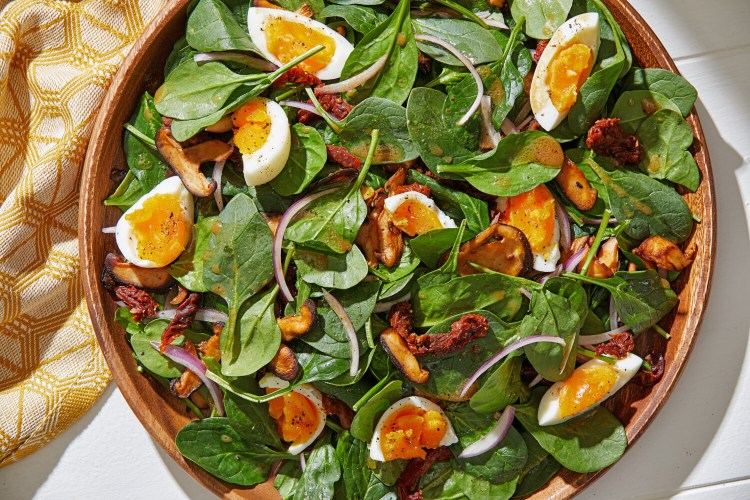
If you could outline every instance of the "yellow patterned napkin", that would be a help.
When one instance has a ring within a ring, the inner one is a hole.
[[[110,375],[98,347],[83,296],[79,265],[77,235],[78,202],[81,168],[94,119],[115,71],[136,39],[164,2],[160,0],[89,0],[69,1],[37,0],[0,0],[0,466],[11,463],[37,450],[78,419],[92,405],[108,383]]]

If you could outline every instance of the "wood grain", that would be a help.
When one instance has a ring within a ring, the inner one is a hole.
[[[122,147],[122,124],[127,121],[145,89],[153,90],[162,79],[161,70],[172,45],[184,33],[185,9],[190,0],[173,0],[164,8],[136,43],[114,79],[96,122],[86,158],[81,189],[81,206],[79,223],[81,266],[88,305],[99,342],[120,390],[138,418],[153,437],[177,463],[215,494],[228,498],[278,498],[278,494],[269,482],[250,489],[234,487],[217,479],[183,458],[174,445],[174,435],[191,419],[185,407],[164,388],[137,372],[131,349],[121,328],[113,322],[114,303],[99,281],[104,255],[116,249],[113,236],[101,234],[101,228],[114,225],[121,213],[116,208],[104,207],[102,201],[116,188],[109,172],[126,168]],[[716,242],[716,213],[714,187],[708,152],[698,116],[694,111],[688,119],[695,134],[694,153],[703,177],[699,191],[684,195],[692,210],[702,218],[687,244],[697,246],[696,260],[675,285],[681,301],[674,312],[662,321],[662,326],[671,332],[672,338],[668,343],[655,333],[642,334],[638,340],[638,352],[663,352],[667,363],[663,378],[656,386],[647,389],[630,384],[606,404],[625,425],[630,444],[640,436],[659,411],[678,380],[698,333],[710,290]],[[630,42],[637,64],[646,67],[660,67],[677,72],[677,68],[659,40],[645,22],[625,0],[605,0]],[[566,471],[551,480],[533,499],[570,498],[606,471],[589,474],[578,474]]]

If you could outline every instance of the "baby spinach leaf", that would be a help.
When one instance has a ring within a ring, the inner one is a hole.
[[[415,269],[419,266],[420,262],[419,258],[413,253],[410,247],[406,245],[399,261],[394,267],[389,268],[381,264],[376,268],[370,268],[369,271],[374,275],[381,279],[385,284],[400,280],[412,274]]]
[[[697,91],[689,82],[679,75],[670,71],[658,68],[634,68],[627,76],[623,84],[625,89],[630,90],[648,90],[652,92],[662,94],[671,100],[679,109],[683,117],[687,117],[690,113],[697,98]]]
[[[463,500],[467,498],[455,482],[451,479],[458,469],[458,466],[454,460],[443,462],[437,462],[423,475],[418,484],[418,488],[422,491],[422,498],[425,500]]]
[[[631,134],[635,134],[641,124],[648,118],[658,111],[664,109],[669,109],[679,113],[679,110],[675,104],[664,95],[646,90],[635,90],[631,91],[626,91],[621,94],[610,114],[611,117],[620,119],[620,126],[627,132]]]
[[[289,500],[293,499],[302,474],[300,463],[297,459],[290,461],[285,461],[279,470],[274,479],[273,485],[278,491],[283,500]]]
[[[328,18],[332,18],[336,17],[344,19],[349,26],[356,31],[362,34],[367,34],[387,19],[387,15],[363,4],[359,5],[340,5],[332,4],[326,6],[320,13],[321,17]]]
[[[548,182],[556,177],[562,165],[563,156],[559,144],[549,135],[541,131],[528,131],[506,137],[500,141],[495,149],[453,165],[438,165],[437,170],[438,175],[446,173],[459,175],[482,192],[496,196],[513,196],[526,192],[543,183]]]
[[[265,89],[261,89],[246,85],[242,85],[231,93],[223,106],[204,116],[181,120],[182,119],[174,119],[171,128],[174,138],[179,141],[184,141],[190,138],[207,127],[216,123],[224,116],[234,111],[244,104],[249,99],[261,93]]]
[[[175,440],[177,447],[185,457],[216,477],[227,482],[244,486],[250,486],[265,481],[268,477],[271,464],[274,460],[289,459],[293,457],[286,453],[277,452],[261,444],[244,440],[230,424],[227,418],[215,417],[190,422],[177,433]]]
[[[301,250],[295,252],[294,259],[300,276],[305,282],[318,285],[325,288],[348,289],[358,284],[367,276],[369,269],[367,261],[355,244],[350,251],[345,254],[326,254]]]
[[[344,386],[333,385],[327,382],[318,381],[314,384],[320,391],[327,395],[332,396],[344,402],[350,408],[366,394],[371,387],[370,381],[360,380],[356,382],[356,383]]]
[[[452,189],[441,184],[432,178],[413,169],[408,172],[408,182],[416,182],[430,188],[431,192],[431,197],[435,199],[442,209],[449,215],[456,220],[463,218],[467,220],[467,229],[476,233],[480,232],[488,227],[490,222],[489,215],[489,208],[487,202],[479,199],[457,190]]]
[[[306,461],[307,465],[301,476],[294,495],[294,500],[303,500],[314,498],[323,500],[333,498],[335,483],[341,478],[341,469],[335,453],[335,449],[330,443],[330,433],[323,438],[319,439]]]
[[[693,144],[693,130],[677,110],[664,109],[655,113],[642,122],[636,133],[645,151],[644,157],[640,165],[641,170],[652,178],[668,180],[684,186],[693,191],[697,189],[700,182],[700,171],[691,153],[687,149]]]
[[[190,247],[183,252],[178,259],[169,266],[169,272],[179,283],[190,291],[199,292],[206,292],[207,290],[203,280],[203,272],[204,260],[206,256],[206,250],[214,228],[218,226],[217,217],[207,217],[197,222],[194,226],[193,238]]]
[[[125,158],[130,171],[136,178],[140,187],[140,191],[144,193],[150,192],[156,185],[166,178],[167,165],[156,151],[129,132],[125,130],[124,143]],[[161,117],[154,104],[154,99],[148,93],[144,93],[139,102],[138,107],[128,122],[148,137],[154,138],[158,129],[162,126]]]
[[[186,39],[189,45],[198,51],[205,52],[234,50],[255,52],[261,54],[257,47],[252,42],[246,30],[241,27],[231,10],[220,0],[200,0],[188,17],[186,29]]]
[[[372,438],[374,427],[378,420],[388,407],[400,399],[402,394],[402,381],[398,380],[394,380],[389,383],[369,400],[362,407],[356,414],[351,424],[350,432],[353,437],[368,444]]]
[[[135,356],[144,367],[156,375],[166,378],[177,378],[182,374],[183,368],[162,354],[151,345],[151,342],[160,342],[162,333],[170,322],[167,320],[158,319],[150,322],[144,327],[133,332],[130,340]]]
[[[378,296],[378,301],[383,302],[395,299],[398,297],[405,296],[411,289],[413,283],[421,274],[421,270],[398,279],[394,281],[382,284],[380,292]]]
[[[378,74],[365,84],[358,88],[355,99],[360,100],[370,96],[382,97],[400,105],[406,100],[415,80],[417,71],[418,50],[412,32],[409,12],[410,4],[409,0],[400,0],[393,12],[387,19],[365,35],[350,55],[342,71],[341,79],[346,79],[358,74],[371,66],[383,56],[388,56],[387,62]]]
[[[312,127],[297,122],[291,128],[291,147],[289,157],[282,171],[269,184],[277,193],[283,196],[291,196],[301,193],[313,180],[323,168],[327,159],[327,152],[325,143],[319,132]]]
[[[515,403],[525,391],[525,387],[521,380],[521,372],[522,358],[518,356],[510,356],[503,361],[486,379],[481,385],[478,391],[473,394],[470,399],[470,406],[477,413],[489,414],[494,412],[503,410],[507,405]]]
[[[240,307],[251,296],[257,292],[272,279],[273,271],[271,254],[272,236],[267,224],[250,198],[242,193],[232,198],[218,217],[220,229],[211,235],[206,250],[203,271],[203,280],[207,289],[220,296],[227,302],[229,319],[221,337],[222,369],[229,368],[231,372],[240,367],[234,365],[240,356],[243,340],[237,324]]]
[[[519,475],[519,480],[513,497],[522,497],[534,493],[550,480],[560,469],[560,464],[540,446],[538,442],[527,432],[522,432],[521,435],[527,447],[527,461]]]
[[[371,474],[363,499],[364,500],[397,500],[397,492],[395,487],[386,485],[374,474]]]
[[[606,409],[599,406],[584,415],[563,423],[549,426],[539,426],[537,416],[539,403],[546,389],[542,387],[534,389],[530,402],[516,406],[516,417],[527,431],[533,436],[535,440],[563,466],[575,472],[584,473],[598,471],[616,462],[623,454],[627,445],[627,438],[622,424]]]
[[[277,352],[281,341],[281,333],[278,327],[274,311],[275,300],[278,293],[278,287],[274,287],[264,292],[253,296],[243,305],[239,315],[239,343],[238,354],[227,361],[224,360],[224,353],[222,353],[222,372],[227,375],[234,376],[251,375],[271,361]]]
[[[441,258],[450,250],[458,235],[459,228],[445,228],[431,231],[413,238],[409,242],[409,246],[424,264],[431,268],[436,268]],[[462,243],[474,237],[477,234],[467,230],[462,236]]]
[[[165,63],[164,74],[165,77],[171,73],[173,69],[183,62],[188,59],[192,59],[198,52],[188,45],[185,35],[176,41]]]
[[[570,11],[573,0],[543,0],[539,1],[525,0],[514,0],[511,4],[511,13],[514,19],[517,23],[523,18],[525,18],[524,32],[529,36],[536,39],[549,39],[563,22],[567,19],[568,12]]]
[[[499,58],[503,51],[491,31],[483,28],[475,22],[461,19],[426,17],[421,17],[411,20],[416,33],[434,36],[443,40],[452,45],[462,53],[475,65],[495,61]],[[441,63],[452,66],[461,66],[462,64],[459,60],[444,49],[435,45],[426,43],[417,43],[419,50]]]
[[[335,453],[337,459],[341,466],[344,486],[346,498],[364,498],[368,489],[370,477],[372,474],[368,467],[369,451],[366,443],[353,437],[347,430],[339,435]]]
[[[270,417],[267,403],[253,403],[242,399],[231,393],[227,393],[224,400],[226,414],[230,424],[243,438],[265,444],[274,448],[279,449],[283,448],[277,429],[277,422]]]
[[[383,4],[385,0],[331,0],[331,4],[344,5],[356,5],[371,6],[375,6]]]
[[[445,488],[452,492],[457,489],[462,492],[466,498],[473,500],[504,500],[508,499],[512,496],[516,486],[517,478],[501,484],[494,484],[488,481],[483,480],[467,472],[460,471],[456,471],[446,482]]]
[[[125,211],[138,201],[142,196],[146,194],[136,176],[129,170],[115,191],[103,202],[105,206],[115,206]]]
[[[323,0],[280,0],[276,3],[281,7],[287,10],[295,12],[302,8],[306,3],[311,8],[314,14],[314,19],[323,21],[322,20],[321,12],[325,5]]]

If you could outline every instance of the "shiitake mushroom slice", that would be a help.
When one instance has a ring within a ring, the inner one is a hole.
[[[525,235],[518,229],[510,225],[495,223],[472,239],[464,243],[460,248],[458,256],[458,271],[463,276],[474,274],[482,272],[470,265],[471,262],[497,272],[512,276],[524,276],[531,272],[533,262],[533,258],[530,245]]]
[[[110,252],[105,258],[102,276],[102,281],[107,289],[113,289],[117,286],[127,286],[131,285],[139,289],[150,292],[161,293],[165,292],[174,284],[174,280],[168,272],[167,267],[157,268],[143,268],[126,261],[120,256]]]
[[[382,346],[394,365],[411,381],[417,384],[423,384],[428,380],[430,375],[429,371],[421,367],[416,357],[409,349],[405,339],[398,334],[394,329],[389,328],[380,333],[380,341]]]

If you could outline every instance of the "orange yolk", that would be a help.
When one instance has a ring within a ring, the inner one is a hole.
[[[569,110],[576,101],[579,90],[588,76],[588,70],[592,63],[592,50],[585,44],[575,44],[562,50],[550,63],[548,73],[548,84],[551,100],[556,109],[561,112]]]
[[[257,98],[253,98],[232,114],[232,121],[235,128],[234,138],[234,142],[243,154],[250,154],[261,148],[266,142],[270,132],[271,126],[271,120],[267,112],[266,104],[264,100]]]
[[[436,213],[422,203],[416,200],[407,199],[402,202],[393,214],[392,218],[392,222],[405,233],[412,237],[423,234],[436,229],[444,228]]]
[[[160,267],[166,266],[175,260],[187,246],[189,236],[179,196],[172,194],[155,194],[146,199],[141,208],[125,215],[125,219],[130,223],[132,233],[137,243],[137,252],[140,259],[148,260]]]
[[[380,432],[380,440],[385,462],[397,459],[425,458],[426,454],[424,450],[437,448],[447,431],[447,424],[444,417],[440,412],[432,410],[427,411],[413,406],[408,406],[394,412],[386,420]]]
[[[266,24],[264,29],[267,47],[270,53],[276,57],[283,65],[318,45],[324,45],[324,49],[300,63],[299,68],[310,73],[316,73],[326,67],[330,62],[336,50],[336,44],[334,39],[324,33],[310,28],[300,23],[272,17]]]
[[[284,441],[294,444],[304,443],[312,437],[317,429],[320,421],[319,410],[312,401],[303,395],[296,392],[290,392],[281,397],[269,400],[269,415],[277,421],[279,433]],[[267,395],[273,392],[277,389],[267,389]]]
[[[548,252],[548,247],[554,236],[555,210],[555,200],[547,188],[543,185],[539,185],[533,190],[507,199],[507,205],[502,217],[502,221],[522,231],[527,238],[533,252],[542,255]]]
[[[614,368],[609,365],[603,365],[576,369],[563,384],[559,393],[560,411],[560,417],[566,417],[577,413],[593,406],[603,399],[617,381],[617,373]]]

